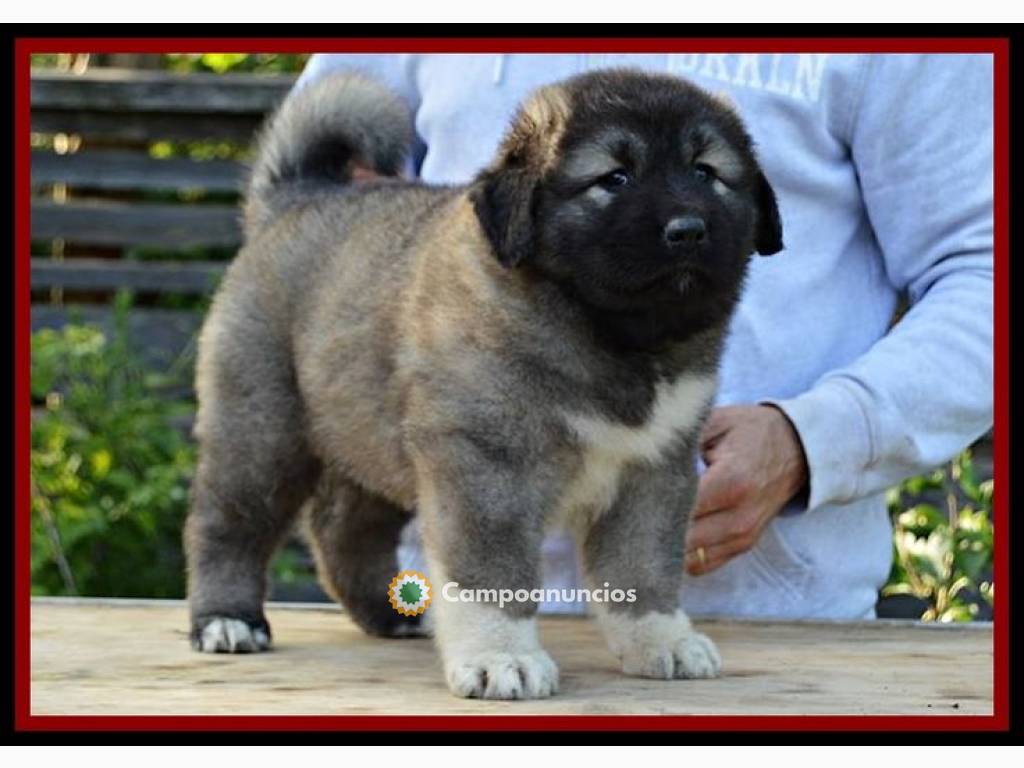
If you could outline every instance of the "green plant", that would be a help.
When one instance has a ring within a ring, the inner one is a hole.
[[[992,576],[993,530],[992,523],[993,480],[978,481],[971,455],[968,449],[947,466],[927,475],[910,479],[889,491],[887,501],[894,526],[893,565],[887,585],[882,590],[883,595],[911,595],[926,602],[927,606],[921,618],[926,621],[958,622],[974,620],[983,605],[992,606],[994,599]]]
[[[178,72],[214,72],[219,74],[227,72],[289,73],[301,71],[310,54],[289,54],[267,53],[256,54],[236,53],[188,53],[186,54],[168,54],[163,56],[163,67]]]
[[[42,330],[32,335],[31,387],[34,406],[31,432],[32,582],[34,594],[181,597],[184,591],[181,531],[187,507],[188,483],[194,460],[192,446],[173,419],[188,415],[192,405],[163,399],[156,390],[161,381],[145,372],[128,347],[126,326],[129,298],[120,295],[115,305],[116,328],[110,340],[96,327],[71,324],[60,330]]]

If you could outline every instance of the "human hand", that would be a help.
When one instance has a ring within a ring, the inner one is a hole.
[[[713,409],[701,435],[701,451],[707,468],[699,482],[696,506],[691,516],[687,533],[685,568],[691,575],[698,575],[713,571],[756,544],[765,526],[808,481],[807,463],[799,437],[785,414],[773,405],[738,405]]]

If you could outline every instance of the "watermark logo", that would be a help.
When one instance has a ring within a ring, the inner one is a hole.
[[[391,581],[388,590],[389,602],[396,612],[405,616],[414,616],[423,614],[432,601],[433,593],[431,584],[427,577],[417,571],[406,570],[398,573]]]
[[[441,598],[448,602],[479,603],[495,603],[500,609],[510,603],[544,602],[563,603],[634,603],[637,599],[636,589],[615,589],[606,581],[602,587],[590,588],[514,590],[510,589],[471,589],[461,588],[458,582],[446,582],[441,589]],[[388,590],[389,602],[396,612],[409,617],[423,614],[433,599],[433,588],[428,578],[418,571],[402,570],[391,580]]]
[[[610,582],[604,582],[603,587],[594,588],[546,589],[476,589],[460,588],[459,582],[448,582],[442,586],[441,595],[444,600],[450,602],[479,603],[493,603],[502,608],[509,603],[540,603],[546,601],[550,603],[634,603],[637,598],[636,589],[611,588]]]

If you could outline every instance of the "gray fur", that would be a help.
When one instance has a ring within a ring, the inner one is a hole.
[[[245,213],[246,227],[253,232],[269,220],[282,203],[277,193],[282,189],[304,182],[346,183],[353,163],[387,176],[398,175],[412,142],[411,116],[404,102],[387,88],[356,73],[349,72],[323,78],[291,92],[263,129],[258,142],[255,163],[251,171]],[[310,163],[321,151],[340,162],[340,167]]]
[[[681,122],[715,120],[717,134],[729,137],[751,180],[759,172],[737,118],[685,81],[615,71],[542,89],[519,113],[493,166],[467,187],[440,188],[391,180],[336,187],[272,180],[283,162],[300,162],[304,143],[321,134],[310,120],[310,98],[341,98],[317,111],[367,127],[382,119],[381,108],[347,100],[348,79],[296,94],[274,119],[250,194],[249,207],[270,212],[231,265],[200,337],[197,379],[200,458],[187,534],[193,639],[215,618],[237,618],[265,630],[262,606],[266,563],[302,504],[312,498],[309,522],[323,582],[367,631],[407,635],[409,620],[389,612],[386,593],[400,528],[414,510],[420,517],[433,575],[471,589],[533,589],[540,586],[540,547],[544,532],[570,497],[567,522],[579,535],[588,583],[638,589],[637,602],[608,610],[641,617],[675,612],[687,515],[694,496],[697,437],[714,389],[694,389],[696,401],[674,404],[691,415],[659,432],[667,391],[715,376],[726,326],[738,293],[758,222],[771,218],[741,182],[726,199],[684,179],[676,206],[703,211],[712,225],[710,244],[699,254],[619,254],[630,262],[599,271],[602,238],[587,246],[589,230],[622,223],[614,205],[595,206],[576,191],[561,165],[569,142],[610,133],[602,103],[642,111],[660,98]],[[463,630],[438,612],[438,636],[453,690],[463,695],[549,695],[557,686],[539,648],[508,657],[533,686],[497,685],[486,661],[450,659],[445,646]],[[592,423],[637,445],[621,462],[606,501],[588,496],[587,467],[617,445],[590,444],[578,425]],[[684,264],[646,291],[615,293],[615,280],[648,282],[672,257]],[[509,627],[530,619],[535,603],[505,605]],[[635,193],[665,197],[660,181],[645,179]],[[679,163],[674,156],[645,158],[652,169]],[[577,236],[581,252],[567,253],[556,244]],[[658,137],[643,135],[633,145],[658,147]],[[643,203],[635,216],[662,215]]]
[[[385,593],[380,587],[389,583],[398,570],[396,548],[403,528],[411,517],[409,512],[346,480],[338,473],[325,473],[315,495],[306,519],[308,536],[315,558],[322,585],[331,596],[344,604],[357,623],[369,633],[386,636],[416,633],[422,616],[405,617],[395,612],[387,600],[380,597]]]

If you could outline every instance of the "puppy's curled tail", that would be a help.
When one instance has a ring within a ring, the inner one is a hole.
[[[292,91],[265,125],[258,141],[247,193],[244,215],[247,234],[257,231],[282,207],[287,206],[290,192],[300,185],[316,184],[343,185],[351,182],[354,168],[370,170],[380,175],[393,176],[399,174],[412,142],[412,124],[410,112],[400,97],[376,82],[354,72],[328,74]]]

